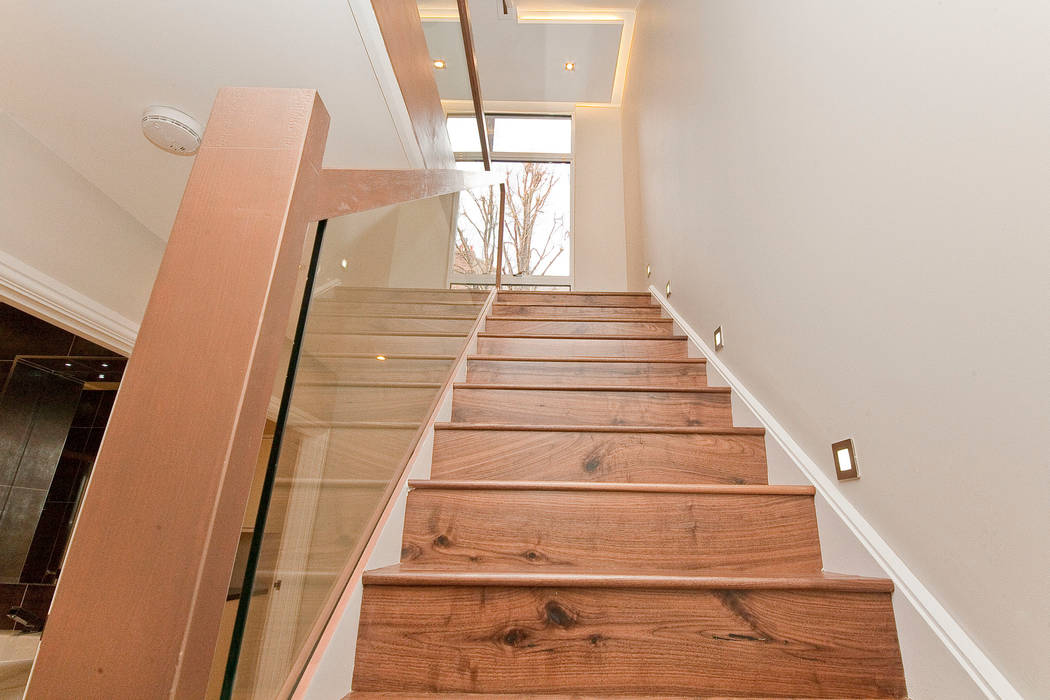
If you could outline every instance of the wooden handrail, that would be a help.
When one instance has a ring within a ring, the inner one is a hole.
[[[485,120],[484,110],[471,24],[467,0],[457,0],[459,17],[463,40],[466,64],[471,91],[474,110],[478,128],[482,158],[486,172],[491,170],[491,158],[488,141],[487,126]]]
[[[314,220],[321,220],[376,208],[495,184],[501,180],[494,174],[455,170],[349,170],[325,169],[321,173],[315,202],[310,214]]]
[[[490,175],[442,171],[404,172],[322,170],[329,116],[315,89],[224,88],[219,92],[188,181],[134,349],[128,364],[80,511],[27,690],[27,698],[81,697],[204,698],[274,381],[280,373],[285,331],[295,303],[298,269],[311,220],[454,191]]]

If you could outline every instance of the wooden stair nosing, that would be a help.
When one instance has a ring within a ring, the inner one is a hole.
[[[551,303],[516,301],[505,301],[501,302],[497,300],[493,305],[493,309],[497,306],[519,306],[542,307],[573,308],[585,308],[589,309],[598,308],[619,308],[642,309],[651,309],[658,314],[662,311],[662,307],[655,304],[618,307],[616,306],[607,306],[597,307],[593,305],[583,304]],[[408,302],[396,302],[399,303],[410,303]]]
[[[320,387],[343,388],[402,388],[407,389],[430,388],[441,388],[444,384],[437,382],[399,382],[395,381],[385,382],[349,381],[335,380],[331,381],[317,380],[297,380],[295,383],[296,387]]]
[[[438,480],[413,480],[408,481],[409,489],[482,490],[627,492],[701,494],[785,496],[811,497],[815,495],[815,487],[802,485],[770,485],[748,484],[742,485],[609,482],[556,481]]]
[[[323,359],[376,359],[376,354],[372,353],[309,352],[305,352],[304,356],[310,359],[314,358]],[[385,354],[384,356],[386,361],[400,360],[455,360],[457,356],[451,355],[419,354]]]
[[[878,593],[892,593],[894,586],[892,579],[854,576],[824,572],[813,574],[783,576],[636,574],[569,572],[550,573],[527,570],[489,571],[485,572],[454,570],[413,570],[400,564],[364,572],[363,581],[365,585],[436,586],[598,588],[645,588],[719,590],[817,590]]]
[[[628,357],[617,357],[613,356],[607,357],[594,356],[580,357],[550,356],[546,357],[540,356],[515,356],[493,355],[468,355],[468,361],[504,361],[527,362],[596,362],[648,364],[648,363],[659,364],[707,364],[707,358],[655,358],[651,359]]]
[[[765,429],[760,427],[714,427],[692,426],[635,426],[623,425],[607,426],[582,424],[578,425],[562,424],[541,425],[537,424],[510,424],[455,422],[439,422],[434,425],[435,430],[478,430],[511,431],[562,432],[638,433],[700,434],[711,435],[765,435]]]
[[[487,384],[464,382],[457,382],[453,384],[454,389],[503,390],[563,391],[642,392],[681,393],[731,394],[731,387],[675,387],[653,386],[611,385],[565,385],[505,384]]]
[[[508,333],[493,333],[479,332],[478,338],[516,338],[539,339],[561,339],[584,340],[648,340],[671,341],[686,341],[688,336],[680,335],[591,335],[569,334],[534,334],[522,333],[518,334]]]
[[[656,316],[649,318],[624,318],[604,317],[582,318],[550,317],[495,316],[490,314],[486,320],[503,321],[540,322],[566,322],[589,323],[621,323],[625,322],[650,323],[663,323],[670,324],[675,321],[669,317]]]
[[[560,291],[528,290],[511,290],[501,290],[497,293],[544,295],[560,294],[565,295],[596,296],[651,296],[651,292],[645,291],[582,291],[578,290]]]

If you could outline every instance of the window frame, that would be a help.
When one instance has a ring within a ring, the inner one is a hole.
[[[523,162],[565,164],[569,165],[569,215],[570,223],[567,234],[569,243],[569,275],[503,275],[503,287],[514,286],[565,287],[570,290],[574,289],[575,253],[573,234],[575,222],[575,119],[573,113],[520,113],[501,111],[485,114],[487,136],[491,162],[519,163]],[[495,120],[500,117],[551,119],[568,119],[570,123],[570,149],[568,153],[518,152],[497,151],[493,149],[495,134]],[[447,280],[449,285],[465,285],[494,286],[496,274],[466,275],[453,272],[455,253],[457,222],[454,218],[451,232]],[[454,152],[455,162],[483,162],[481,150]],[[476,118],[472,112],[451,112],[445,118]],[[455,205],[458,212],[458,194]]]

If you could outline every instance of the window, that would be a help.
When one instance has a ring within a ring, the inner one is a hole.
[[[571,244],[572,118],[566,115],[486,115],[493,172],[503,174],[507,187],[507,203],[504,249],[503,282],[512,286],[533,287],[572,286]],[[495,279],[495,252],[499,220],[498,189],[490,193],[462,193],[454,239],[450,275],[451,284],[493,284]],[[460,169],[483,170],[476,122],[473,116],[454,116],[448,117],[448,128]]]

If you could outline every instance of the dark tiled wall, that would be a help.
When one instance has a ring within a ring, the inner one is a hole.
[[[119,356],[119,355],[65,330],[56,327],[47,322],[25,313],[14,307],[0,302],[0,388],[2,388],[16,355],[46,355]]]
[[[116,391],[86,391],[82,394],[36,529],[20,582],[16,584],[0,584],[0,630],[20,628],[5,614],[11,607],[23,607],[42,618],[46,616],[55,587],[56,573],[60,566],[79,494],[90,472],[112,405]],[[120,357],[118,354],[0,302],[0,391],[4,387],[16,355],[34,355]]]

